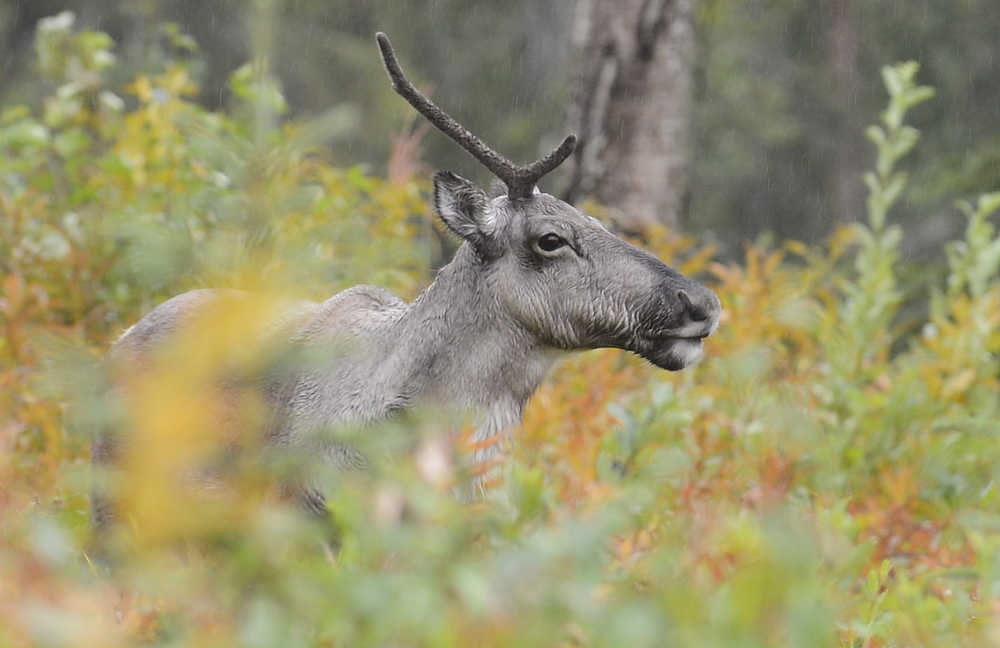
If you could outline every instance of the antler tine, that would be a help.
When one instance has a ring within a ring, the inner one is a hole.
[[[495,151],[417,90],[407,78],[403,72],[388,37],[382,32],[377,32],[376,38],[382,57],[383,62],[388,73],[394,90],[435,126],[465,149],[502,180],[506,182],[516,173],[516,165]]]
[[[404,74],[389,40],[384,32],[376,32],[376,38],[383,62],[394,90],[436,127],[471,154],[507,185],[510,198],[524,198],[530,196],[538,180],[556,168],[573,152],[576,142],[575,134],[566,137],[559,147],[543,158],[525,166],[517,165],[497,152],[463,126],[416,89]]]
[[[519,180],[530,183],[528,190],[532,189],[537,180],[551,172],[565,161],[574,152],[577,141],[576,134],[567,135],[560,145],[544,157],[526,166],[518,167]]]

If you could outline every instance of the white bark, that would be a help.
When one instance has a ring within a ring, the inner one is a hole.
[[[572,162],[571,183],[566,195],[571,201],[589,197],[619,212],[618,217],[625,226],[656,222],[677,226],[688,202],[692,92],[692,70],[694,61],[693,0],[579,0],[573,34],[574,57],[579,63],[577,93],[569,116],[570,126],[582,139]]]

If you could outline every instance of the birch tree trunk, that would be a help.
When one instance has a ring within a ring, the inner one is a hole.
[[[590,197],[619,212],[616,217],[625,227],[658,222],[675,228],[688,207],[694,43],[693,16],[695,0],[579,0],[572,33],[573,55],[578,64],[576,92],[569,114],[570,127],[581,139],[571,162],[571,175],[566,197],[570,202]]]

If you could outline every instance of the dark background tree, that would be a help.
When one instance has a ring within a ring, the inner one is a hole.
[[[161,20],[174,21],[200,45],[203,104],[216,107],[232,100],[226,78],[251,56],[253,15],[270,15],[271,70],[280,81],[293,115],[318,114],[336,105],[354,106],[360,125],[329,152],[333,160],[345,164],[364,163],[381,172],[389,156],[390,136],[404,128],[411,111],[393,100],[373,51],[372,32],[383,28],[394,40],[415,81],[504,153],[516,159],[532,159],[555,144],[565,129],[569,100],[582,59],[570,44],[574,20],[603,7],[618,10],[598,25],[605,31],[614,23],[635,25],[636,8],[666,8],[667,21],[690,5],[694,27],[693,98],[688,182],[680,175],[669,182],[681,227],[719,240],[724,253],[738,254],[740,241],[765,233],[813,241],[827,235],[836,223],[858,219],[865,195],[859,172],[873,155],[862,131],[882,105],[883,91],[877,72],[884,63],[911,58],[922,63],[921,81],[937,88],[937,98],[913,112],[914,124],[924,132],[921,147],[907,168],[916,177],[909,199],[895,214],[907,228],[907,253],[933,255],[964,222],[951,205],[953,197],[1000,186],[1000,75],[995,74],[1000,15],[993,0],[838,0],[818,6],[803,0],[717,0],[613,3],[602,0],[491,3],[484,0],[421,0],[403,5],[385,0],[259,0],[255,2],[167,0],[110,3],[105,0],[1,0],[0,5],[0,92],[5,103],[37,103],[45,90],[31,68],[33,32],[39,18],[72,8],[79,25],[103,29],[115,39],[122,62],[114,68],[124,84],[136,69],[153,67],[173,45],[160,29]],[[428,166],[453,169],[487,183],[489,178],[441,136],[431,132],[418,144]],[[652,188],[629,191],[618,188],[594,196],[626,212],[656,204]],[[637,67],[648,83],[670,67],[667,63]],[[571,185],[567,169],[544,187],[557,191]],[[632,142],[656,144],[641,127],[634,127]],[[635,109],[667,112],[658,102],[648,101]],[[625,156],[633,168],[646,153],[634,151]],[[665,56],[669,48],[655,47],[653,57]],[[683,91],[670,97],[683,105]]]
[[[39,19],[69,9],[76,13],[78,26],[103,30],[114,39],[122,60],[116,69],[123,83],[163,60],[171,45],[158,28],[163,21],[173,21],[198,44],[203,65],[201,102],[212,108],[232,101],[228,76],[251,58],[255,14],[270,33],[270,70],[279,81],[294,115],[317,115],[336,105],[353,105],[359,118],[359,127],[330,153],[336,161],[345,164],[368,164],[379,170],[389,155],[390,133],[399,131],[413,112],[394,97],[375,52],[373,33],[380,29],[389,33],[414,81],[470,127],[513,159],[532,160],[562,137],[565,126],[564,96],[569,85],[565,72],[567,54],[566,39],[574,5],[564,0],[542,3],[520,0],[499,4],[480,0],[421,0],[404,4],[383,0],[257,0],[248,3],[241,0],[146,0],[116,3],[105,0],[0,0],[0,92],[6,101],[36,102],[43,92],[31,68],[34,31]],[[424,156],[438,166],[454,169],[488,184],[490,177],[444,137],[430,132],[422,143]]]
[[[864,151],[858,138],[849,133],[849,129],[855,125],[851,118],[859,100],[860,84],[863,74],[859,67],[860,36],[858,32],[856,3],[852,0],[831,0],[823,6],[828,13],[828,44],[830,72],[836,92],[833,97],[836,122],[835,128],[844,136],[836,139],[835,157],[829,189],[833,203],[833,218],[840,221],[853,220],[860,211],[864,193],[857,170],[864,167]]]
[[[968,195],[1000,185],[1000,75],[996,74],[995,36],[1000,26],[1000,14],[989,0],[971,0],[957,4],[943,0],[871,2],[839,0],[817,11],[817,4],[794,0],[735,2],[717,0],[703,3],[699,18],[696,82],[693,199],[688,228],[712,230],[732,250],[735,243],[770,230],[780,237],[814,240],[827,234],[838,221],[861,219],[864,195],[860,171],[873,158],[873,149],[861,133],[879,109],[884,93],[877,71],[887,61],[918,60],[921,81],[937,88],[937,96],[914,111],[912,121],[923,133],[918,154],[906,166],[916,178],[909,199],[894,213],[907,228],[906,250],[909,254],[938,255],[941,243],[965,224],[951,203],[956,195]],[[855,155],[863,166],[848,168]]]

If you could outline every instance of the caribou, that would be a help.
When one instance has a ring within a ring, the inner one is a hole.
[[[653,255],[617,237],[594,218],[537,187],[539,180],[559,166],[574,151],[575,137],[570,135],[551,153],[528,165],[517,165],[495,151],[418,91],[405,75],[386,34],[377,33],[376,42],[393,89],[432,124],[468,152],[502,182],[505,190],[495,197],[455,173],[443,171],[433,175],[433,208],[441,222],[462,241],[453,258],[411,304],[382,288],[359,284],[321,302],[298,302],[280,317],[279,332],[308,360],[297,369],[264,377],[262,390],[270,410],[264,444],[303,449],[339,471],[364,467],[367,458],[348,444],[330,439],[321,432],[342,425],[366,427],[424,403],[474,412],[477,442],[507,435],[520,424],[525,405],[557,358],[566,352],[611,347],[632,351],[662,369],[676,371],[695,363],[703,354],[703,339],[716,331],[722,307],[712,290],[674,270]],[[193,290],[163,302],[126,331],[109,351],[113,360],[139,363],[178,334],[206,305],[221,298],[222,291]],[[109,465],[120,454],[121,434],[105,431],[94,436],[92,454],[96,465]],[[324,517],[327,513],[324,495],[309,483],[297,484],[296,497],[309,510]],[[98,527],[107,526],[113,515],[110,497],[94,492],[94,516]],[[500,444],[481,443],[480,461],[499,451]]]

